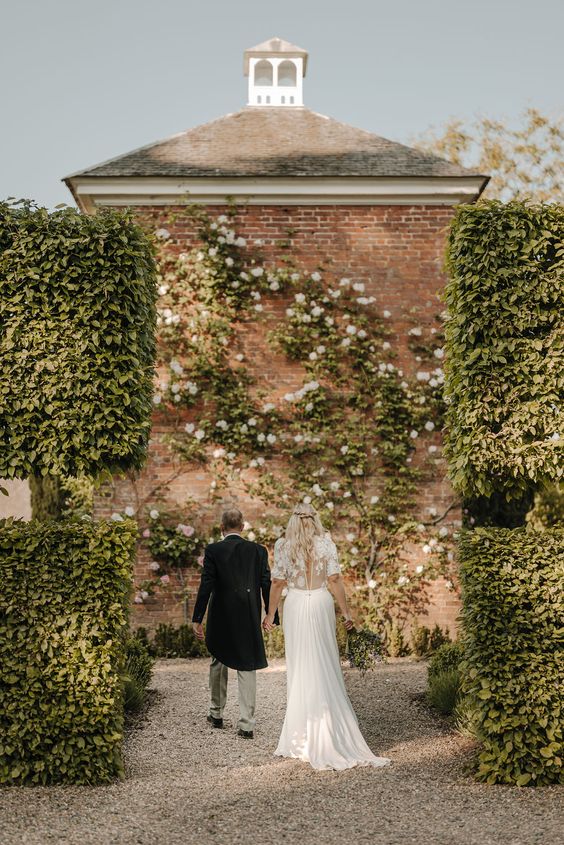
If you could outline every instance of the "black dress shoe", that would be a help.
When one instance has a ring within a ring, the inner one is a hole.
[[[240,728],[239,728],[237,736],[245,738],[248,739],[254,739],[254,735],[253,731],[246,731]]]
[[[221,718],[216,718],[210,715],[207,716],[207,721],[215,728],[219,729],[223,728],[223,719]]]

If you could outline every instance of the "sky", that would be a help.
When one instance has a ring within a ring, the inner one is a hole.
[[[514,122],[529,105],[555,116],[563,113],[564,52],[560,41],[564,27],[563,0],[335,0],[93,0],[0,0],[0,197],[28,197],[49,208],[59,203],[75,204],[61,178],[73,172],[237,110],[246,104],[246,82],[241,68],[244,49],[277,35],[309,51],[303,103],[314,110],[403,143],[455,116],[465,120],[481,114]]]

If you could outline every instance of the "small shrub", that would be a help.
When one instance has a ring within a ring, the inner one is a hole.
[[[125,645],[124,690],[124,705],[126,712],[138,712],[144,705],[146,698],[146,691],[151,679],[154,663],[154,659],[149,652],[148,645],[139,638],[131,636],[127,639]]]
[[[454,671],[458,671],[463,655],[462,645],[458,642],[453,643],[443,643],[432,656],[428,665],[428,673],[430,677],[445,672]]]
[[[443,644],[450,643],[451,639],[448,630],[443,631],[437,623],[429,634],[429,651],[434,652],[440,648]]]
[[[277,625],[270,633],[265,634],[264,638],[266,654],[268,659],[281,658],[285,657],[285,647],[283,630],[281,625]]]
[[[396,623],[392,623],[388,628],[386,633],[385,646],[388,656],[395,657],[405,656],[409,654],[409,648],[405,642],[403,632]]]
[[[429,674],[427,695],[430,704],[442,713],[448,715],[453,713],[457,700],[460,689],[460,672],[456,669],[437,672],[433,674]]]
[[[187,624],[182,624],[176,628],[173,624],[160,623],[155,630],[152,646],[153,653],[158,657],[172,658],[177,657],[187,658],[192,657],[201,657],[209,655],[204,642],[199,641],[196,637],[191,626]]]
[[[411,632],[411,645],[413,653],[418,657],[422,657],[426,656],[430,648],[430,629],[426,626],[415,625]]]

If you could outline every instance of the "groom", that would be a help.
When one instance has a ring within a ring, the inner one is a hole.
[[[204,640],[202,621],[209,603],[206,631],[206,645],[212,657],[210,669],[210,684],[211,702],[208,720],[215,728],[223,728],[223,714],[227,693],[228,668],[237,669],[240,717],[238,724],[238,736],[253,739],[254,735],[256,691],[256,670],[267,667],[267,663],[261,627],[261,593],[266,613],[268,609],[271,579],[266,548],[242,538],[243,521],[242,512],[233,507],[223,513],[221,523],[223,540],[206,546],[200,586],[193,613],[193,627],[197,639]]]

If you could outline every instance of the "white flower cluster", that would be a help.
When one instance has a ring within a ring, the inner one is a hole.
[[[299,390],[294,393],[289,393],[285,394],[284,399],[288,402],[292,402],[301,401],[309,392],[313,392],[319,389],[320,386],[318,382],[314,380],[303,385]]]
[[[194,438],[200,442],[205,439],[205,430],[198,428],[197,429],[193,423],[187,423],[185,426],[185,431],[189,434],[193,434]]]

